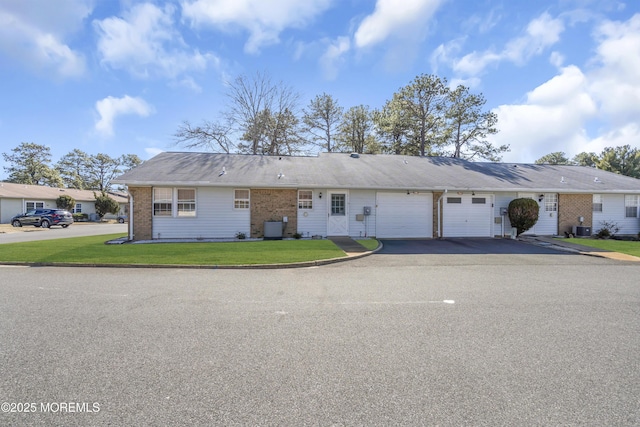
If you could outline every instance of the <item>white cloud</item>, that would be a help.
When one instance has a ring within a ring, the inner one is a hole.
[[[460,51],[467,37],[461,37],[450,41],[446,43],[441,44],[431,53],[430,60],[431,66],[433,73],[438,74],[439,64],[448,64],[452,63],[455,57]]]
[[[596,33],[597,39],[600,43],[597,48],[594,63],[596,67],[591,75],[592,81],[591,89],[602,105],[602,112],[608,116],[616,124],[623,125],[631,121],[640,124],[640,14],[636,14],[626,22],[614,22],[606,21],[597,28]]]
[[[217,58],[211,54],[201,54],[198,50],[190,51],[185,44],[181,36],[174,28],[173,17],[175,9],[171,4],[167,5],[162,9],[150,3],[142,3],[134,6],[121,17],[110,17],[100,21],[94,21],[94,26],[99,35],[98,50],[102,58],[101,62],[115,69],[123,69],[137,77],[144,78],[157,75],[173,78],[190,71],[200,71],[205,70],[209,62],[217,63]]]
[[[452,67],[455,72],[465,75],[474,76],[482,73],[486,67],[494,63],[504,61],[508,61],[520,65],[524,64],[532,57],[541,53],[547,48],[557,43],[560,39],[560,35],[564,30],[564,25],[561,19],[553,18],[546,12],[529,23],[524,35],[508,41],[502,51],[487,50],[483,52],[473,52],[454,62]]]
[[[230,30],[243,29],[249,32],[249,37],[245,45],[245,51],[251,53],[257,53],[262,47],[278,43],[280,33],[288,28],[301,28],[318,15],[330,7],[332,0],[272,0],[268,1],[260,0],[182,0],[183,16],[189,20],[197,27],[210,25],[221,30]]]
[[[124,115],[136,115],[142,117],[146,117],[154,112],[153,107],[140,97],[131,97],[126,95],[121,98],[117,98],[110,96],[97,102],[95,107],[100,117],[95,126],[96,131],[103,136],[110,137],[114,134],[113,128],[115,119],[119,116]]]
[[[343,56],[350,50],[351,43],[349,37],[339,37],[331,43],[319,60],[320,64],[324,71],[325,77],[329,80],[334,80],[337,76],[339,67],[343,60]]]
[[[498,116],[498,127],[501,131],[490,139],[494,144],[510,144],[512,151],[504,156],[505,161],[531,162],[550,152],[559,151],[576,154],[587,143],[588,139],[584,126],[587,121],[597,114],[597,105],[589,93],[587,77],[576,66],[569,66],[562,69],[560,74],[536,88],[527,95],[526,103],[519,105],[503,105],[493,110]]]
[[[48,0],[33,0],[29,1],[4,2],[0,3],[0,51],[18,62],[38,71],[47,73],[51,72],[56,76],[64,78],[79,76],[85,72],[85,61],[83,55],[65,43],[65,39],[80,28],[84,19],[90,14],[93,8],[93,0],[69,0],[65,2],[52,2]]]
[[[355,45],[359,48],[370,47],[382,42],[391,37],[404,39],[408,38],[423,37],[426,25],[425,23],[437,10],[444,0],[404,0],[400,2],[393,0],[377,0],[374,12],[362,21],[354,36]]]
[[[553,151],[565,151],[570,157],[583,151],[600,153],[604,148],[627,145],[640,148],[640,75],[637,71],[640,67],[640,14],[636,14],[625,22],[604,21],[595,30],[597,45],[588,71],[584,72],[575,66],[569,66],[561,69],[559,74],[529,93],[525,103],[518,105],[503,105],[494,110],[498,115],[500,133],[491,138],[493,143],[511,143],[512,152],[504,156],[506,161],[532,161]],[[600,127],[590,130],[595,134],[589,134],[587,130],[595,121]]]

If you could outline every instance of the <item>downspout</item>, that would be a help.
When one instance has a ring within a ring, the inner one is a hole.
[[[437,222],[438,238],[442,238],[441,223],[441,207],[440,205],[442,200],[444,196],[448,191],[446,188],[444,191],[438,199],[437,202]]]
[[[133,213],[134,201],[133,194],[128,191],[129,195],[129,212],[128,216],[129,228],[129,241],[133,241],[134,237],[133,226],[134,218]]]

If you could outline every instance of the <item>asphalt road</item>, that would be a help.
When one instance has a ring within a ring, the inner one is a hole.
[[[4,243],[23,242],[64,238],[69,237],[79,237],[95,235],[122,233],[127,233],[128,229],[128,224],[102,224],[73,224],[66,228],[55,226],[47,229],[43,229],[39,227],[27,226],[17,228],[9,227],[4,228],[0,234],[0,244]]]
[[[487,254],[379,254],[345,263],[305,269],[261,270],[108,269],[30,267],[0,267],[0,402],[15,403],[4,408],[20,410],[18,403],[34,403],[35,413],[0,413],[0,425],[512,425],[560,425],[627,426],[640,424],[640,265],[565,253],[550,254]],[[67,402],[76,403],[71,414]]]

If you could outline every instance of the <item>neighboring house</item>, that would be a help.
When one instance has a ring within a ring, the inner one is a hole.
[[[62,195],[68,195],[74,198],[77,203],[71,213],[84,213],[90,215],[95,213],[95,198],[93,190],[81,190],[65,188],[59,188],[42,186],[0,182],[0,223],[10,223],[12,217],[19,213],[23,213],[29,210],[39,208],[56,208],[56,200]],[[121,194],[110,193],[109,195],[120,204],[120,214],[125,214],[128,210],[128,196]]]
[[[637,234],[640,230],[640,180],[588,167],[551,165],[484,163],[451,158],[323,153],[316,157],[300,157],[164,152],[121,176],[113,182],[126,185],[131,196],[130,239],[137,240],[183,238],[193,239],[231,238],[240,233],[257,238],[264,237],[264,221],[284,221],[284,238],[299,232],[303,237],[338,236],[393,238],[479,237],[505,236],[512,232],[505,210],[511,200],[523,197],[533,198],[540,206],[540,218],[529,234],[554,235],[572,232],[574,226],[586,226],[598,230],[602,221],[614,221],[620,226],[620,234]]]

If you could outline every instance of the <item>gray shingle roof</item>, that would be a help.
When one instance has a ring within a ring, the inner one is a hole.
[[[394,155],[359,155],[355,157],[345,153],[323,153],[316,157],[299,157],[177,152],[164,152],[117,178],[114,183],[131,185],[220,186],[263,188],[340,188],[363,189],[425,190],[532,191],[591,193],[612,192],[640,193],[640,180],[592,168],[578,166],[519,164],[472,162],[460,159],[440,157],[417,157]]]
[[[93,190],[81,190],[65,188],[59,188],[35,185],[20,184],[4,182],[0,182],[0,198],[14,198],[21,199],[26,198],[36,200],[54,200],[63,195],[68,195],[72,197],[77,201],[95,201]],[[109,196],[120,203],[126,203],[128,199],[126,195],[120,195],[109,193]]]

